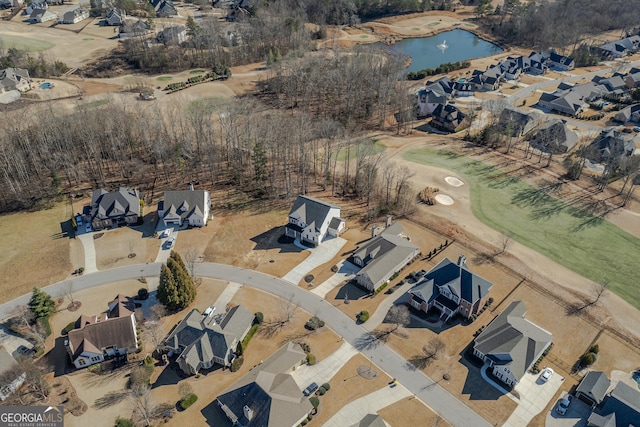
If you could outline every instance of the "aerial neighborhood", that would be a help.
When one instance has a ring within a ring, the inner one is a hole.
[[[640,272],[640,41],[639,0],[503,0],[333,1],[173,0],[106,1],[0,0],[0,271],[0,426],[10,414],[36,420],[31,426],[148,427],[152,426],[333,427],[640,427]]]

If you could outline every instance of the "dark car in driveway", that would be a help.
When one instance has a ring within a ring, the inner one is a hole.
[[[305,396],[309,396],[313,394],[319,387],[318,387],[317,383],[313,382],[303,391],[303,395]]]

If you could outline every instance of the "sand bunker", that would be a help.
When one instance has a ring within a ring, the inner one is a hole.
[[[445,177],[445,181],[449,184],[455,187],[458,187],[464,185],[464,182],[459,179],[455,177],[447,176],[449,177]]]
[[[450,196],[443,194],[439,194],[435,196],[435,200],[439,203],[443,205],[451,205],[455,202],[454,201]]]

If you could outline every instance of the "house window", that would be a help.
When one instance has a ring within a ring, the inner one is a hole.
[[[86,363],[87,362],[83,359],[79,359],[78,362],[78,363],[80,366],[84,366]]]

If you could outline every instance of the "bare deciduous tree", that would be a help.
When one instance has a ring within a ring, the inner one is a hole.
[[[148,427],[157,414],[157,410],[158,406],[151,395],[150,388],[148,385],[140,384],[134,384],[130,393],[129,400],[133,413],[133,418],[137,421]]]
[[[275,317],[269,320],[265,320],[261,325],[260,332],[267,337],[272,337],[278,333],[296,316],[299,306],[293,302],[293,295],[285,300],[281,300],[279,304],[279,310]]]
[[[164,334],[160,322],[156,321],[148,321],[144,323],[143,330],[143,338],[147,341],[154,345],[153,346],[154,352],[162,342],[164,337]]]
[[[194,282],[196,278],[195,273],[195,266],[197,261],[199,257],[199,253],[195,248],[191,247],[185,252],[184,257],[185,263]]]
[[[187,381],[183,381],[180,383],[179,390],[179,394],[182,400],[187,399],[192,393],[193,395],[193,389],[190,383],[186,382]]]
[[[446,345],[442,339],[435,337],[430,339],[427,344],[422,347],[421,353],[412,357],[409,361],[411,365],[418,369],[423,369],[427,367],[432,361],[438,359],[441,354],[445,349]]]

